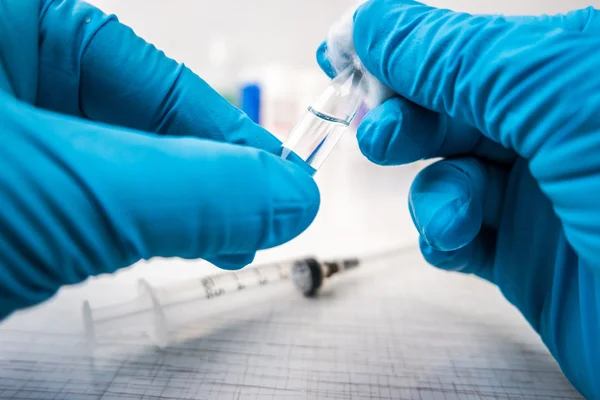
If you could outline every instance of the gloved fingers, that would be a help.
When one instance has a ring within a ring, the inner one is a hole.
[[[48,1],[42,10],[40,20],[40,60],[38,106],[48,109],[97,121],[154,133],[183,136],[192,136],[261,148],[273,153],[280,152],[280,141],[265,130],[257,126],[243,113],[228,102],[188,68],[167,57],[164,53],[137,36],[133,30],[117,21],[116,17],[106,15],[92,5],[70,0],[60,2]]]
[[[394,97],[372,110],[366,115],[358,129],[357,136],[360,150],[371,161],[380,165],[400,165],[423,159],[443,157],[453,157],[461,155],[471,155],[492,160],[496,162],[509,162],[515,159],[515,154],[484,136],[475,128],[463,122],[450,118],[446,115],[428,110],[400,97]]]
[[[582,32],[596,34],[600,32],[600,12],[590,6],[583,9],[574,10],[564,14],[532,16],[508,16],[502,17],[511,23],[524,24],[532,24],[540,27],[559,28],[574,32]],[[489,17],[500,17],[491,15]]]
[[[327,44],[324,40],[318,48],[316,54],[318,64],[323,71],[328,77],[333,79],[336,76],[336,72],[330,61],[327,56]]]
[[[512,16],[490,15],[486,17],[495,18],[502,18],[509,22],[519,24],[528,24],[552,28],[552,27],[561,28],[569,31],[590,33],[594,34],[600,32],[600,12],[592,7],[588,7],[584,9],[576,10],[564,14],[531,16]],[[317,63],[330,79],[335,77],[336,73],[329,60],[327,54],[327,44],[325,40],[318,48],[316,53]],[[398,4],[410,4],[410,1],[398,0]]]
[[[255,251],[276,246],[290,240],[305,230],[315,217],[320,202],[315,182],[302,168],[266,152],[252,148],[196,139],[154,138],[150,151],[155,154],[143,165],[135,166],[124,172],[113,171],[125,177],[118,182],[124,187],[112,189],[114,208],[130,199],[127,204],[136,205],[129,213],[133,217],[129,221],[133,234],[140,233],[146,236],[132,242],[140,242],[140,253],[143,257],[159,255],[165,257],[204,258],[223,268],[238,269],[251,262]],[[144,169],[152,170],[153,187],[148,187],[143,174]],[[144,230],[144,221],[150,221],[160,229]],[[139,198],[134,203],[130,197]],[[143,202],[144,198],[153,200]],[[158,171],[156,165],[162,166]]]
[[[462,248],[475,239],[484,225],[494,229],[498,226],[501,212],[502,202],[507,181],[507,171],[500,166],[471,157],[466,157],[439,161],[423,169],[414,180],[409,193],[409,207],[412,219],[421,236],[432,248],[442,251],[452,251]]]
[[[435,267],[449,271],[455,271],[467,274],[473,274],[494,284],[494,263],[496,251],[496,232],[490,228],[484,227],[476,236],[475,238],[464,246],[455,250],[447,251],[439,250],[433,247],[422,237],[420,239],[420,249],[426,261]]]
[[[600,40],[597,36],[559,30],[535,24],[517,24],[502,18],[476,16],[434,8],[410,1],[384,0],[371,0],[359,8],[355,15],[354,38],[357,53],[368,70],[401,96],[430,110],[444,114],[473,126],[493,140],[529,159],[548,140],[548,136],[560,131],[557,127],[574,127],[594,121],[597,106],[579,107],[579,100],[600,91],[600,76],[597,72],[598,64],[594,59]],[[576,122],[572,118],[575,111],[580,117]]]
[[[6,168],[0,169],[0,201],[4,212],[0,213],[0,241],[6,244],[0,268],[6,279],[3,294],[27,305],[46,299],[62,285],[77,283],[92,275],[109,273],[143,259],[155,257],[178,257],[192,259],[206,259],[226,268],[239,268],[252,261],[254,252],[284,243],[304,231],[315,217],[319,206],[319,194],[315,182],[302,168],[260,149],[194,138],[158,137],[124,129],[102,126],[63,116],[42,112],[13,101],[1,103],[3,127],[10,145],[0,147],[0,155]]]
[[[358,133],[359,143],[362,153],[373,162],[383,165],[392,165],[409,163],[423,158],[455,156],[469,154],[499,162],[511,162],[516,156],[514,152],[486,137],[482,137],[480,131],[471,125],[448,116],[444,113],[439,114],[425,109],[403,98],[392,98],[368,114],[359,128]],[[503,18],[511,22],[550,27],[559,26],[569,30],[589,32],[600,28],[600,14],[590,7],[563,15],[531,17],[527,16],[503,17],[497,16],[493,18]],[[335,76],[335,72],[327,57],[327,43],[323,42],[317,51],[317,62],[329,77]],[[404,0],[398,4],[406,4]]]
[[[513,152],[485,137],[473,126],[451,118],[447,115],[429,110],[401,97],[394,97],[368,112],[358,128],[357,135],[360,151],[371,161],[380,165],[401,165],[424,159],[443,157],[450,157],[469,154],[499,162],[510,162],[516,157]],[[327,42],[322,42],[317,51],[317,61],[322,70],[331,78],[335,77],[336,73],[327,56]]]

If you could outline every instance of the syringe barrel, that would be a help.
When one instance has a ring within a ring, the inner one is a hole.
[[[89,342],[96,343],[98,339],[115,335],[134,329],[146,328],[161,347],[169,343],[169,332],[201,319],[204,311],[210,311],[206,300],[241,291],[249,288],[287,279],[291,273],[293,261],[288,261],[247,268],[239,271],[225,272],[214,275],[159,287],[152,287],[142,279],[138,286],[138,295],[135,299],[114,305],[94,309],[86,300],[83,306],[84,329]]]

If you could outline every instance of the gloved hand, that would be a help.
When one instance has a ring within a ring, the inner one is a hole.
[[[508,300],[518,308],[541,337],[575,387],[588,398],[600,398],[600,12],[590,8],[560,16],[505,18],[498,16],[476,16],[432,8],[409,0],[371,0],[360,7],[354,17],[354,38],[357,54],[368,70],[398,95],[370,112],[357,131],[361,151],[373,162],[383,165],[405,164],[424,158],[445,158],[423,170],[411,185],[409,209],[421,237],[421,250],[427,261],[440,268],[475,274],[496,284]],[[322,46],[317,54],[324,71],[332,73]]]
[[[0,3],[0,207],[0,319],[15,310],[47,300],[61,285],[78,283],[93,275],[108,273],[150,257],[204,258],[223,268],[239,268],[252,261],[255,252],[290,240],[311,224],[319,206],[319,194],[313,179],[299,167],[277,157],[280,142],[229,104],[197,76],[136,36],[133,31],[90,5],[72,0],[8,0]]]

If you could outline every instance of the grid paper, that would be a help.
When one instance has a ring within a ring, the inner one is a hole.
[[[86,400],[265,399],[417,399],[425,400],[492,399],[581,399],[580,395],[571,387],[537,336],[492,285],[467,276],[439,271],[425,265],[417,251],[371,262],[326,283],[319,298],[305,299],[286,282],[223,297],[220,301],[231,306],[230,311],[214,314],[202,309],[197,320],[173,333],[172,345],[159,350],[143,336],[102,340],[93,351],[87,347],[78,322],[58,310],[49,318],[50,310],[30,312],[26,317],[27,329],[11,323],[0,326],[0,399]],[[65,319],[58,328],[41,331],[30,328],[36,318],[42,321]],[[65,325],[78,327],[69,331]]]

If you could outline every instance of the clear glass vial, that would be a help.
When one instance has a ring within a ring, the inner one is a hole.
[[[357,113],[363,101],[362,88],[363,74],[351,66],[334,78],[320,96],[312,103],[290,134],[287,142],[283,144],[282,158],[296,162],[300,161],[305,164],[309,173],[314,174],[321,166],[347,129]]]

